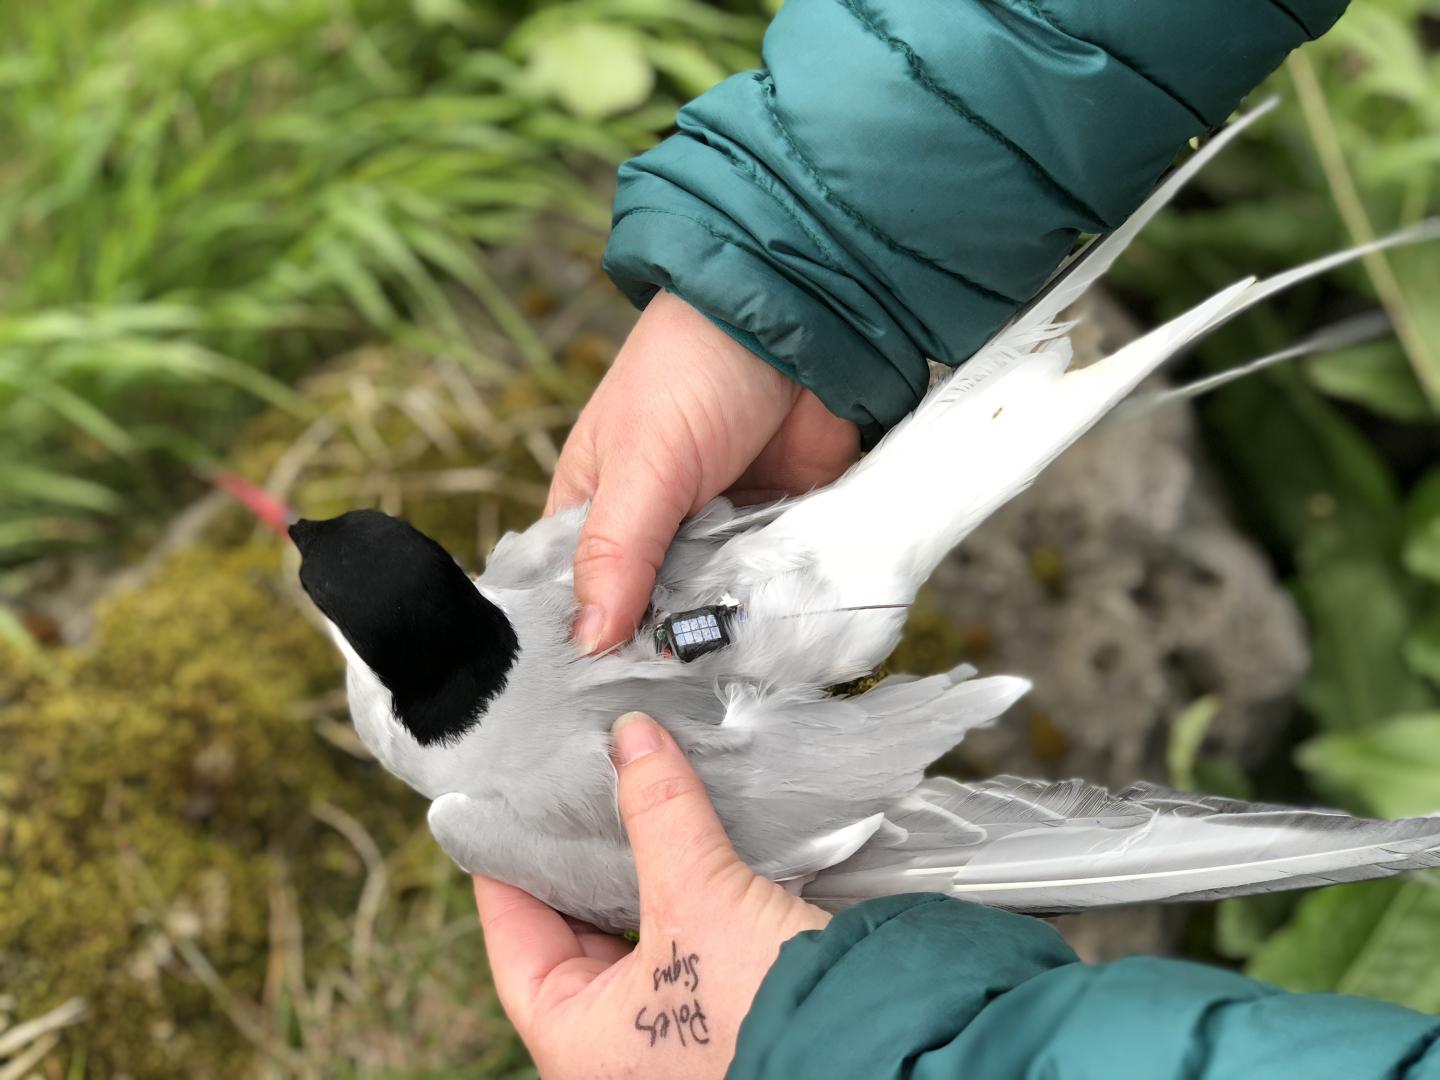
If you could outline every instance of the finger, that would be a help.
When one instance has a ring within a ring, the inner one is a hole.
[[[594,448],[584,431],[573,431],[563,447],[551,480],[543,515],[547,517],[562,509],[585,502],[593,496],[596,485]]]
[[[575,627],[575,639],[588,653],[630,638],[643,615],[653,590],[656,575],[677,528],[692,506],[694,477],[666,475],[642,455],[634,454],[606,464],[577,543],[574,564],[575,594],[583,609]]]
[[[776,433],[726,493],[737,504],[764,502],[790,495],[798,495],[833,482],[857,459],[860,446],[859,429],[853,422],[834,416],[812,391],[801,392]]]
[[[528,1025],[540,987],[548,976],[566,962],[587,956],[580,942],[563,916],[521,889],[481,876],[474,876],[474,894],[496,990],[505,1009],[519,1027]]]
[[[637,866],[643,922],[648,912],[674,911],[681,892],[707,895],[707,903],[722,895],[726,879],[742,886],[754,877],[733,849],[700,779],[677,744],[654,720],[638,712],[622,716],[613,729],[614,755],[619,777],[618,788],[619,807]]]
[[[627,955],[634,949],[634,945],[623,937],[607,933],[587,922],[565,916],[565,920],[575,934],[578,942],[587,957],[613,963]]]

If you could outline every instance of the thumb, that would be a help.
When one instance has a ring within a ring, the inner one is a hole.
[[[633,712],[620,717],[612,730],[620,810],[637,866],[642,912],[671,911],[682,894],[703,892],[710,903],[715,901],[715,890],[730,879],[741,890],[754,876],[733,848],[700,780],[681,749],[661,726],[643,713]]]
[[[575,627],[575,639],[587,653],[606,648],[632,636],[648,605],[658,570],[678,527],[691,506],[692,487],[664,479],[645,459],[633,458],[628,462],[615,462],[603,473],[579,536],[574,559],[574,589],[582,610]]]

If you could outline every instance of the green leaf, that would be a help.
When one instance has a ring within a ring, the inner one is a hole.
[[[1315,358],[1305,369],[1312,384],[1330,396],[1363,405],[1379,415],[1403,421],[1425,420],[1434,415],[1404,353],[1394,341],[1379,341],[1341,350]]]
[[[0,557],[14,556],[18,552],[23,553],[43,551],[93,541],[97,535],[96,530],[85,520],[73,516],[61,517],[51,515],[0,520]]]
[[[1400,525],[1398,488],[1385,461],[1352,423],[1293,371],[1276,371],[1272,377],[1241,380],[1221,392],[1206,406],[1205,416],[1236,479],[1231,490],[1267,539],[1309,561],[1326,551],[1388,550],[1397,542]]]
[[[1423,104],[1433,91],[1422,40],[1412,24],[1372,3],[1355,5],[1349,16],[1336,27],[1336,40],[1350,46],[1366,61],[1355,76],[1357,82],[1371,92],[1414,104]]]
[[[1240,766],[1219,756],[1200,760],[1196,763],[1194,773],[1195,791],[1243,800],[1254,798],[1254,785]]]
[[[6,641],[26,655],[38,655],[39,647],[34,638],[28,631],[19,617],[7,607],[0,605],[0,641]]]
[[[1297,750],[1297,760],[1322,790],[1342,792],[1359,800],[1370,812],[1383,817],[1413,817],[1440,811],[1440,711],[1396,718],[1385,725],[1363,732],[1330,734],[1311,739]]]
[[[35,400],[42,403],[63,419],[117,455],[126,455],[135,451],[137,445],[131,435],[113,421],[91,402],[63,385],[40,374],[0,368],[0,388],[9,384]]]
[[[17,462],[0,462],[0,499],[17,499],[98,512],[112,512],[120,509],[121,497],[102,485],[77,477]]]
[[[1404,646],[1405,659],[1415,673],[1440,685],[1440,608],[1420,621],[1406,640]]]
[[[1220,901],[1216,909],[1215,946],[1220,955],[1233,959],[1247,959],[1258,953],[1287,921],[1294,910],[1300,897],[1288,891],[1234,898]]]
[[[463,26],[473,21],[473,17],[464,0],[412,0],[412,5],[416,15],[421,23],[429,26],[446,25]]]
[[[1312,666],[1303,692],[1306,703],[1316,714],[1324,728],[1336,731],[1351,731],[1377,725],[1399,714],[1422,710],[1432,705],[1435,696],[1404,660],[1403,649],[1415,620],[1420,591],[1384,554],[1342,552],[1307,567],[1295,591],[1312,627]]]
[[[1418,171],[1434,169],[1440,161],[1440,134],[1432,134],[1382,146],[1355,163],[1359,177],[1371,183],[1404,181],[1413,178]]]
[[[623,27],[596,23],[580,23],[559,28],[536,41],[529,54],[528,72],[532,85],[557,99],[570,113],[588,120],[602,119],[637,107],[646,100],[654,84],[654,70],[645,54],[641,36]]]
[[[1414,880],[1392,879],[1334,887],[1311,894],[1301,903],[1296,918],[1258,953],[1248,970],[1252,976],[1290,990],[1338,992],[1373,997],[1428,1012],[1440,1011],[1440,937],[1434,930],[1440,923],[1440,890]]]
[[[1440,469],[1434,469],[1423,477],[1413,492],[1406,510],[1406,527],[1403,557],[1405,566],[1412,574],[1440,583]]]
[[[1397,311],[1391,313],[1406,320],[1410,330],[1410,343],[1415,352],[1410,358],[1413,364],[1427,365],[1432,377],[1440,367],[1440,305],[1434,301],[1440,293],[1440,258],[1434,240],[1408,248],[1401,248],[1387,254],[1403,304],[1403,314]],[[1440,98],[1440,78],[1437,78],[1431,97]],[[1440,124],[1440,112],[1436,121]]]
[[[1196,790],[1196,766],[1202,744],[1219,709],[1219,701],[1213,696],[1204,696],[1189,704],[1172,722],[1167,751],[1167,768],[1171,784],[1178,789],[1188,791]]]
[[[708,53],[692,42],[654,40],[646,44],[646,54],[657,70],[671,80],[689,98],[705,92],[728,76],[727,69],[714,61]]]

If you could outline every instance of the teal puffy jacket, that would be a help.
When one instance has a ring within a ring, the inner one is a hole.
[[[856,421],[870,442],[914,407],[927,384],[926,356],[951,365],[965,360],[1040,286],[1082,233],[1105,232],[1134,210],[1188,139],[1221,124],[1243,97],[1297,45],[1329,29],[1346,0],[787,0],[765,38],[763,70],[732,77],[681,110],[678,134],[621,167],[605,269],[638,307],[661,288],[672,290],[774,366],[813,390],[835,414]]]
[[[1081,965],[1056,932],[1037,920],[932,895],[914,894],[869,902],[837,916],[824,931],[803,933],[784,945],[742,1026],[730,1080],[1302,1080],[1440,1080],[1440,1020],[1389,1004],[1337,995],[1286,993],[1231,972],[1173,960],[1135,957],[1103,966]]]
[[[644,305],[661,287],[675,292],[874,439],[915,405],[927,384],[926,358],[961,363],[1037,289],[1081,234],[1107,230],[1137,206],[1186,140],[1218,125],[1287,52],[1330,27],[1345,0],[787,0],[765,41],[765,69],[728,80],[681,111],[678,134],[622,167],[606,268],[635,304]],[[730,1076],[743,1080],[838,1078],[937,1080],[1148,1080],[1293,1077],[1297,1080],[1440,1080],[1440,1021],[1392,1006],[1338,996],[1285,994],[1238,975],[1174,961],[1136,958],[1097,968],[1085,965],[1041,922],[931,896],[913,895],[869,902],[786,944],[744,1022]]]

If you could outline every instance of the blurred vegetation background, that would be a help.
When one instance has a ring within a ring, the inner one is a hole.
[[[285,553],[206,487],[212,468],[235,468],[318,514],[367,503],[407,514],[473,566],[501,533],[535,516],[563,434],[623,335],[629,316],[598,272],[614,165],[664,135],[680,102],[754,63],[771,6],[761,0],[50,0],[0,8],[0,654],[0,1076],[531,1076],[489,990],[467,888],[429,841],[418,802],[370,761],[347,727],[338,662],[305,618]],[[1217,790],[1316,801],[1392,817],[1440,809],[1440,258],[1432,246],[1378,256],[1234,324],[1190,363],[1220,368],[1274,350],[1347,313],[1383,306],[1397,337],[1258,374],[1204,401],[1200,416],[1238,512],[1291,584],[1310,624],[1314,667],[1282,751],[1250,773],[1205,755],[1203,708],[1176,719],[1176,779]],[[1440,212],[1440,1],[1357,0],[1336,29],[1271,80],[1284,103],[1142,237],[1111,280],[1120,299],[1145,321],[1172,313],[1244,273],[1275,270]],[[1287,986],[1363,993],[1440,1011],[1440,887],[1423,876],[1225,905],[1197,920],[1191,948]]]

